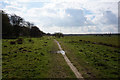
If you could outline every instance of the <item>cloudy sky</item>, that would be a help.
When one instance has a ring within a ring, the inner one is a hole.
[[[118,4],[119,0],[0,0],[0,11],[1,9],[10,14],[14,14],[18,15],[22,17],[27,21],[33,22],[35,25],[39,27],[42,31],[52,33],[56,32],[60,32],[68,34],[93,33],[117,33],[118,31]]]

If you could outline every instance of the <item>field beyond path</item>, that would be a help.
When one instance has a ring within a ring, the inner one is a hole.
[[[78,71],[74,65],[73,65],[65,54],[62,54],[65,60],[73,72],[76,76],[78,78],[84,78],[82,76]],[[58,44],[59,49],[62,50],[62,49],[58,41],[57,40],[53,40]]]
[[[102,78],[106,78],[108,79],[115,78],[115,79],[119,77],[119,70],[118,63],[119,59],[118,57],[120,52],[119,48],[111,46],[101,45],[96,43],[99,43],[108,44],[119,46],[118,41],[118,36],[116,35],[112,35],[111,37],[107,36],[98,36],[92,35],[88,35],[86,36],[65,36],[61,38],[56,38],[56,40],[60,43],[63,50],[65,50],[67,56],[71,62],[77,69],[82,75],[85,78],[83,79],[94,78],[98,78],[96,79]]]

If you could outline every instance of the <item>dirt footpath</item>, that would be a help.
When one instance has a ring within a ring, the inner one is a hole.
[[[68,65],[76,76],[78,78],[82,78],[83,79],[82,75],[80,74],[76,68],[70,61],[67,57],[66,54],[62,54],[64,58]],[[61,52],[62,51],[63,51],[58,41],[56,40],[54,40],[57,44]]]

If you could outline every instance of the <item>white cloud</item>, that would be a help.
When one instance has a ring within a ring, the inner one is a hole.
[[[55,26],[51,27],[46,27],[42,29],[46,32],[54,33],[57,32],[61,32],[65,34],[73,34],[71,33],[76,34],[83,33],[81,34],[87,33],[87,29],[85,27],[81,28],[83,27],[70,27],[72,28],[66,27],[62,27]],[[53,32],[54,31],[56,32]]]
[[[18,2],[78,2],[85,3],[90,1],[93,2],[118,2],[120,0],[16,0]],[[15,0],[10,0],[10,1],[14,1]]]
[[[40,25],[40,29],[41,29],[46,32],[60,31],[59,30],[60,26],[62,30],[65,33],[92,33],[101,31],[102,32],[108,32],[112,30],[113,30],[112,32],[116,31],[117,27],[116,21],[118,16],[118,9],[117,4],[118,0],[43,0],[45,1],[41,0],[1,0],[6,4],[5,7],[2,9],[9,13],[14,13],[24,18],[25,18],[25,20],[33,22],[36,25]],[[31,7],[27,7],[30,2],[43,2],[41,7],[35,7],[39,4],[36,5],[32,5]],[[107,26],[111,25],[110,26],[110,27]],[[103,24],[105,23],[106,25]],[[110,29],[113,28],[115,29]],[[108,11],[110,12],[107,12]]]
[[[118,32],[118,27],[112,26],[114,25],[108,25],[110,26],[105,26],[101,28],[101,31],[104,32],[111,33],[109,32],[114,33]]]

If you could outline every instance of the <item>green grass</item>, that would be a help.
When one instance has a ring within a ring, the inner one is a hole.
[[[24,38],[24,40],[23,44],[15,44],[11,45],[10,42],[10,41],[14,41],[17,39],[3,39],[2,42],[2,77],[5,78],[75,78],[75,76],[73,72],[71,71],[69,67],[64,60],[63,56],[60,54],[56,54],[56,52],[58,49],[57,45],[54,43],[52,37],[45,37],[47,36],[40,38],[31,38],[32,40],[32,42],[29,42],[29,38]]]
[[[70,38],[67,40],[75,40],[73,41],[84,40],[94,42],[98,42],[96,43],[100,42],[113,45],[118,46],[120,46],[119,43],[119,36],[117,35],[113,35],[109,37],[110,36],[99,36],[91,35],[88,35],[84,36],[65,36],[64,39]]]
[[[55,43],[57,42],[53,42],[53,46],[51,52],[51,59],[52,57],[51,62],[51,67],[50,74],[51,78],[76,78],[74,74],[69,67],[65,61],[62,55],[55,52],[59,50],[57,46],[59,46]]]
[[[78,40],[83,40],[96,42],[100,42],[107,43],[107,44],[112,43],[113,45],[117,45],[117,38],[119,37],[115,36],[108,37],[102,36],[65,36],[64,38],[56,39],[59,41],[66,53],[66,54],[73,64],[76,66],[80,73],[82,73],[83,77],[86,78],[118,78],[119,74],[118,69],[119,71],[118,62],[118,58],[120,51],[118,48],[111,47],[103,45],[88,43],[83,42],[85,41],[80,41]],[[116,41],[113,41],[114,40]]]
[[[11,45],[10,42],[11,41],[16,41],[16,39],[3,39],[2,46],[2,77],[5,78],[75,78],[75,76],[65,61],[62,55],[55,53],[59,50],[57,44],[54,42],[53,38],[55,37],[49,37],[45,36],[41,38],[30,38],[34,41],[30,42],[29,43],[29,38],[24,38],[24,40],[23,44],[15,44]],[[118,48],[112,47],[107,46],[103,45],[88,43],[79,40],[82,40],[94,42],[100,42],[114,45],[118,46],[118,36],[110,36],[112,37],[105,36],[66,36],[63,38],[57,39],[60,43],[63,49],[65,50],[66,54],[70,60],[73,64],[78,70],[82,75],[85,78],[117,78],[119,75],[118,58],[120,51]]]

